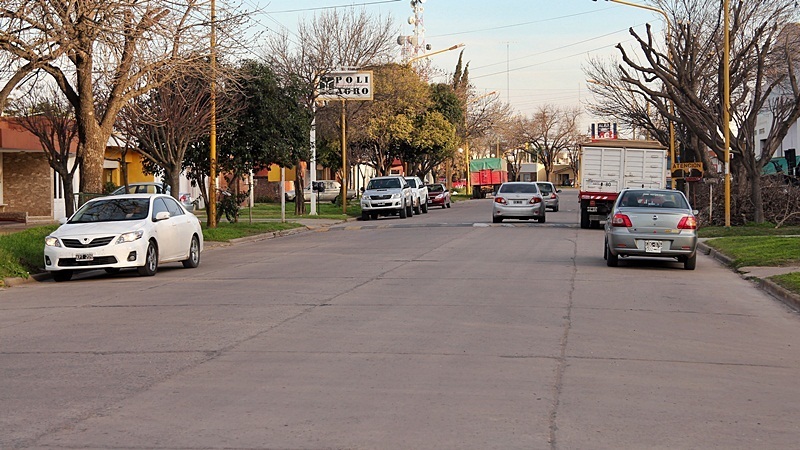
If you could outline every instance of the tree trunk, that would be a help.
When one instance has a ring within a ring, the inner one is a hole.
[[[304,191],[305,186],[303,174],[303,170],[301,166],[299,161],[295,161],[295,179],[294,183],[295,193],[295,215],[301,216],[305,214],[305,210]]]
[[[750,193],[753,204],[754,212],[754,223],[761,224],[765,222],[763,199],[761,189],[761,178],[760,174],[753,174],[749,184],[750,186]],[[755,169],[758,170],[758,164]]]
[[[180,194],[180,176],[181,170],[179,165],[177,168],[172,168],[165,172],[166,180],[170,188],[170,195],[177,200],[179,200]]]

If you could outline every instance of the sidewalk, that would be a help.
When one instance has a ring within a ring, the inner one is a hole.
[[[782,287],[767,278],[770,277],[795,272],[800,272],[800,266],[770,266],[766,267],[758,266],[754,266],[742,267],[738,269],[731,268],[732,259],[705,244],[702,241],[698,243],[698,251],[710,256],[738,273],[745,278],[754,280],[762,290],[767,292],[795,310],[800,311],[800,295],[790,291]]]

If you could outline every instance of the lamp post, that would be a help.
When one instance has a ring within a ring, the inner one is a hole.
[[[216,128],[216,64],[216,9],[215,0],[211,0],[210,6],[211,10],[210,56],[211,75],[210,96],[210,130],[209,157],[210,161],[209,176],[209,190],[208,195],[209,203],[206,207],[207,217],[207,221],[209,228],[217,228],[216,213],[216,179],[217,173]]]
[[[605,0],[624,5],[647,10],[659,13],[664,17],[667,28],[667,42],[668,48],[667,55],[670,61],[672,60],[669,57],[670,51],[669,46],[671,41],[672,27],[669,17],[665,11],[651,6],[628,2],[624,0]],[[675,164],[675,130],[673,121],[669,120],[669,133],[670,163]],[[674,102],[670,100],[670,113],[674,116],[675,113]]]

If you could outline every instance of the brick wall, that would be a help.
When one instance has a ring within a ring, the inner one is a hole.
[[[4,212],[26,212],[28,216],[53,216],[53,199],[51,170],[43,152],[24,152],[22,153],[4,153],[3,158],[3,202],[7,205]]]

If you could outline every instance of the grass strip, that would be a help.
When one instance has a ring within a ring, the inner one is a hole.
[[[733,259],[733,267],[738,268],[748,266],[781,266],[800,263],[800,237],[760,236],[749,236],[745,237],[727,237],[711,239],[704,243]]]
[[[793,272],[786,274],[778,275],[770,277],[769,279],[782,287],[788,290],[797,294],[800,294],[800,272]]]
[[[44,226],[31,228],[15,233],[0,236],[0,278],[11,277],[21,277],[26,278],[31,274],[44,272],[44,238],[58,227],[55,225]]]
[[[279,222],[256,222],[252,223],[244,222],[233,223],[221,222],[213,229],[206,228],[203,223],[203,235],[205,241],[220,241],[224,242],[239,238],[261,234],[292,229],[302,227],[300,223],[287,222],[283,223]]]

